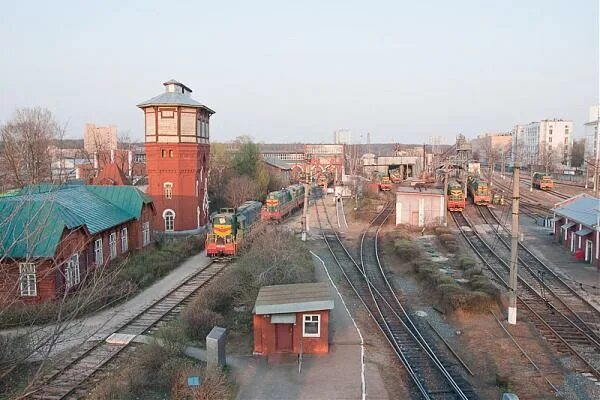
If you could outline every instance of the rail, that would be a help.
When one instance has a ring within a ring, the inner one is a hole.
[[[357,263],[344,245],[334,228],[329,234],[325,232],[317,206],[317,218],[323,234],[323,238],[338,267],[363,305],[378,327],[404,366],[420,395],[426,399],[434,399],[438,397],[464,399],[468,398],[460,386],[446,369],[439,358],[418,331],[395,295],[389,297],[390,288],[383,284],[375,285],[371,273],[374,269],[369,269],[364,260],[364,252],[362,256],[363,262]],[[390,207],[386,207],[370,222],[369,229],[376,228],[376,237],[390,212]],[[376,260],[378,257],[376,241],[373,246]],[[330,220],[325,207],[325,215],[331,228],[333,226]],[[383,278],[386,276],[380,268]]]
[[[547,336],[547,339],[554,347],[563,352],[569,352],[577,357],[593,375],[600,378],[600,370],[592,363],[598,363],[598,351],[589,351],[596,348],[595,341],[590,339],[588,335],[581,333],[581,329],[576,325],[551,303],[547,302],[542,295],[518,275],[517,299],[526,311],[533,315],[538,329],[545,335],[552,337],[551,341]],[[495,281],[501,284],[504,288],[509,289],[506,277],[509,267],[504,258],[496,252],[482,239],[480,235],[463,213],[452,213],[453,218],[463,237],[486,266],[488,271],[493,275]],[[467,235],[465,226],[472,235]]]
[[[64,363],[49,374],[40,378],[40,385],[20,398],[25,399],[49,399],[58,400],[63,399],[71,395],[76,391],[93,375],[102,369],[109,362],[113,360],[129,345],[128,341],[121,343],[107,343],[108,336],[97,342],[87,342],[83,345]],[[123,323],[114,332],[118,334],[133,335],[142,334],[150,330],[162,321],[181,311],[183,305],[191,300],[198,290],[220,273],[228,265],[211,262],[202,268],[164,296],[149,305]]]

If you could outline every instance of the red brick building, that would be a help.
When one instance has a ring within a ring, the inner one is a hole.
[[[153,225],[156,230],[168,232],[196,230],[206,224],[208,211],[207,177],[209,166],[209,120],[214,111],[191,98],[192,90],[183,84],[173,80],[164,83],[165,93],[139,104],[144,113],[145,121],[146,164],[148,179],[147,193],[153,198],[157,213]]]
[[[334,302],[329,293],[328,285],[324,283],[305,283],[301,284],[278,285],[261,287],[255,303],[253,319],[254,333],[254,355],[268,355],[274,353],[301,353],[312,354],[328,352],[329,326],[329,311],[334,308]]]
[[[25,189],[14,196],[0,197],[0,215],[4,216],[0,224],[0,304],[13,304],[15,300],[26,303],[37,303],[58,298],[68,291],[76,291],[90,271],[109,265],[110,261],[127,253],[133,249],[139,249],[151,243],[153,238],[150,224],[154,211],[151,198],[132,186],[41,185]]]

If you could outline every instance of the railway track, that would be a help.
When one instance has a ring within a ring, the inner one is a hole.
[[[561,353],[569,353],[575,356],[579,361],[580,366],[577,371],[589,373],[600,379],[600,345],[596,339],[596,335],[586,325],[582,325],[576,313],[565,304],[559,301],[535,282],[530,282],[522,276],[524,269],[520,269],[518,279],[517,295],[521,310],[527,314],[543,337]],[[496,252],[480,235],[463,213],[452,213],[452,217],[466,240],[486,266],[496,281],[506,289],[510,288],[508,283],[509,265],[505,260],[510,258]]]
[[[542,190],[542,192],[548,193],[562,200],[565,200],[572,197],[567,194],[562,193],[557,191],[553,189],[548,189],[550,190]],[[526,178],[522,177],[520,178],[521,182],[526,182],[527,186],[531,186],[531,178]],[[557,184],[562,185],[562,182]],[[536,190],[540,190],[535,188],[534,188]]]
[[[342,273],[383,334],[406,369],[414,385],[415,394],[422,399],[469,399],[477,398],[469,383],[461,376],[458,366],[443,359],[439,354],[425,339],[399,300],[387,279],[379,258],[378,247],[378,233],[392,211],[389,202],[373,220],[361,238],[360,263],[356,262],[342,242],[336,230],[332,228],[326,209],[324,215],[330,226],[329,230],[323,229],[322,217],[316,206],[317,216],[324,240]]]
[[[129,345],[129,338],[152,331],[158,324],[173,319],[203,286],[221,272],[228,265],[212,262],[193,275],[163,297],[156,301],[122,325],[115,332],[121,340],[106,341],[108,340],[86,342],[52,371],[41,379],[42,384],[24,398],[31,399],[58,400],[79,397],[74,393],[93,375],[100,371]]]
[[[600,312],[573,288],[559,277],[552,269],[529,250],[523,243],[519,242],[519,249],[523,251],[519,253],[520,274],[532,285],[538,285],[540,289],[546,296],[546,301],[552,301],[557,308],[566,307],[565,313],[571,312],[574,317],[573,322],[590,335],[596,342],[600,344]],[[478,211],[483,220],[494,229],[495,235],[506,249],[510,251],[510,233],[488,207],[477,207]]]

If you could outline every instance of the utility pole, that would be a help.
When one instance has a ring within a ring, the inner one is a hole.
[[[446,168],[444,171],[444,208],[445,212],[444,217],[444,226],[447,226],[448,222],[448,171]]]
[[[515,161],[513,172],[512,208],[511,241],[511,254],[509,287],[508,323],[513,325],[516,324],[517,316],[517,294],[518,272],[518,253],[519,225],[519,181],[520,163]]]
[[[598,161],[600,161],[600,155],[598,150],[598,146],[600,143],[600,102],[596,109],[596,147],[594,152],[596,153],[596,161],[594,164],[594,196],[598,198]]]
[[[302,221],[302,241],[306,241],[307,233],[309,229],[308,222],[308,207],[310,186],[311,174],[311,167],[310,158],[307,157],[305,167],[305,176],[304,191],[305,189],[304,198],[303,210]]]
[[[503,147],[502,150],[501,155],[502,159],[501,170],[501,176],[503,180],[505,177],[505,147]]]

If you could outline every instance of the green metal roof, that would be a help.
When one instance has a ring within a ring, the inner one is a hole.
[[[128,186],[97,186],[75,185],[58,186],[52,185],[39,185],[24,189],[19,196],[0,197],[0,255],[11,258],[36,258],[53,256],[65,228],[72,229],[83,226],[92,235],[140,217],[142,206],[151,202],[151,198],[134,187]]]

